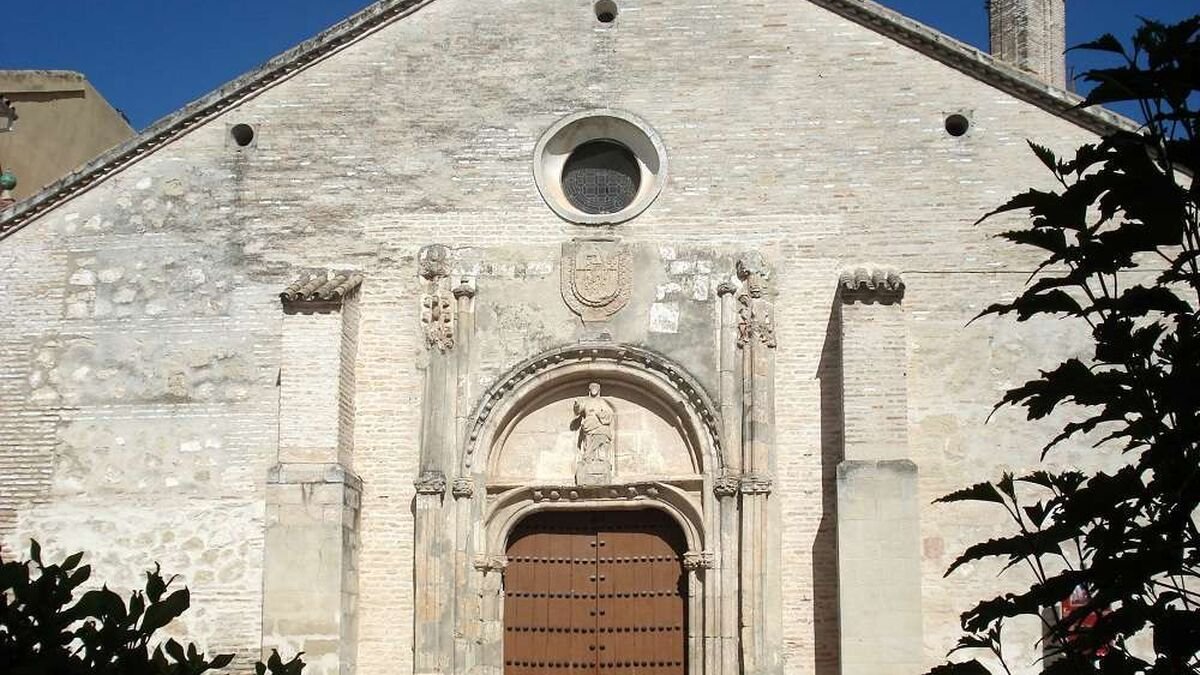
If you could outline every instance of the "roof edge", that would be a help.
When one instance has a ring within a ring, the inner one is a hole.
[[[243,101],[280,82],[381,27],[420,9],[435,0],[379,0],[317,35],[274,57],[259,67],[242,75],[160,119],[131,139],[112,148],[42,189],[34,195],[0,211],[0,241],[41,214],[89,189],[102,180],[125,169],[129,165]]]
[[[808,0],[813,3],[881,34],[981,81],[1098,134],[1103,135],[1118,131],[1138,131],[1141,127],[1135,121],[1099,106],[1079,108],[1084,98],[1044,81],[979,49],[958,40],[872,0]]]
[[[157,121],[140,134],[102,154],[28,198],[0,211],[0,239],[3,239],[45,211],[77,195],[204,122],[390,22],[414,12],[436,0],[380,0],[329,29],[266,62],[262,65]],[[1078,108],[1083,99],[936,30],[870,0],[808,0],[814,4],[849,19],[977,79],[1100,135],[1121,131],[1137,131],[1140,127],[1134,121],[1102,108]]]

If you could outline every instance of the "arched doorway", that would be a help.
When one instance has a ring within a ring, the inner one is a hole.
[[[673,518],[657,508],[607,511],[554,510],[535,513],[519,522],[509,537],[503,585],[504,601],[504,675],[604,674],[609,675],[683,675],[686,671],[687,635],[687,578],[683,561],[687,546],[683,532]]]

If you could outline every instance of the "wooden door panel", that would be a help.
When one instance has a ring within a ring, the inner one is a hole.
[[[685,548],[679,528],[662,512],[646,510],[590,513],[568,512],[537,514],[520,524],[510,539],[508,568],[505,573],[505,675],[682,675],[685,671],[685,589],[681,555]]]

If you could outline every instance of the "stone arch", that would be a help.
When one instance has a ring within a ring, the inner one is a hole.
[[[518,488],[501,494],[484,516],[484,531],[487,537],[486,550],[498,552],[503,551],[512,531],[519,522],[535,513],[552,510],[598,511],[624,509],[656,509],[664,512],[674,520],[684,534],[689,551],[698,552],[705,550],[705,527],[702,511],[685,492],[674,486],[656,482],[618,486],[614,487],[583,487],[556,489]]]
[[[667,358],[644,349],[629,346],[593,345],[560,348],[526,360],[511,370],[485,393],[468,422],[466,442],[462,451],[460,469],[462,476],[487,474],[493,449],[508,430],[543,399],[554,394],[556,390],[585,381],[598,381],[639,390],[649,407],[678,422],[677,427],[693,454],[695,473],[711,477],[720,476],[726,464],[720,433],[720,424],[716,409],[700,385],[684,369]]]

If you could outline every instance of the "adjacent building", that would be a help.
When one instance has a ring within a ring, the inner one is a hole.
[[[133,137],[135,133],[121,113],[113,108],[79,72],[38,70],[0,70],[0,169],[16,179],[9,198],[20,201],[62,178],[101,153]]]

